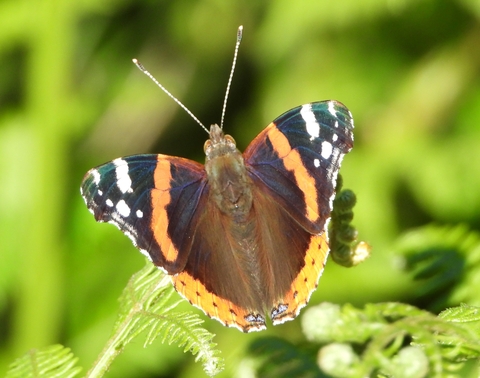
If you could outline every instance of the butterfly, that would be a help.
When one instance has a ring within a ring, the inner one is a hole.
[[[334,199],[337,175],[343,158],[353,147],[353,119],[351,113],[341,102],[331,100],[311,103],[296,107],[279,116],[256,137],[242,154],[237,148],[234,139],[215,124],[211,126],[204,148],[206,159],[204,165],[188,159],[159,154],[143,154],[118,158],[88,171],[81,185],[81,193],[87,206],[97,221],[112,223],[122,231],[144,255],[171,277],[175,289],[192,304],[226,326],[235,327],[244,332],[266,329],[266,318],[270,317],[274,325],[294,319],[308,302],[324,268],[329,250],[327,230]]]

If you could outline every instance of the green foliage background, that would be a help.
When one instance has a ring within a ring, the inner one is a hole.
[[[91,167],[125,154],[159,152],[203,160],[202,147],[206,134],[130,62],[135,56],[206,124],[218,122],[231,62],[237,26],[244,24],[244,37],[228,106],[225,127],[242,149],[274,118],[290,108],[311,101],[337,99],[347,105],[355,117],[355,148],[345,159],[342,170],[345,186],[354,190],[358,198],[355,222],[361,237],[373,246],[371,259],[352,270],[329,264],[311,303],[327,301],[361,306],[368,302],[403,301],[432,311],[459,303],[447,292],[434,299],[419,295],[422,286],[401,270],[401,259],[393,252],[396,238],[410,229],[427,224],[464,224],[472,230],[480,229],[480,2],[476,0],[365,0],[239,1],[207,0],[145,1],[2,0],[0,8],[0,376],[10,362],[30,349],[60,342],[72,349],[82,366],[89,367],[103,347],[115,319],[117,300],[131,275],[142,267],[144,260],[127,239],[112,226],[96,224],[80,197],[79,186],[84,173]],[[194,376],[202,372],[192,356],[173,346],[158,342],[145,350],[140,343],[129,346],[112,367],[109,377]],[[302,337],[298,320],[260,334],[245,335],[209,320],[204,325],[218,336],[214,338],[226,361],[225,377],[241,373],[245,347],[258,337],[275,335],[294,343]],[[467,304],[480,305],[478,294]]]

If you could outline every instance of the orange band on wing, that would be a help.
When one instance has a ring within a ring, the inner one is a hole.
[[[297,184],[305,196],[307,213],[307,217],[310,221],[314,222],[318,221],[319,213],[317,193],[315,185],[315,179],[310,174],[302,162],[299,152],[291,149],[288,139],[285,136],[276,126],[269,126],[268,136],[275,150],[283,161],[287,170],[293,173]]]
[[[204,285],[186,272],[183,272],[171,277],[175,288],[175,289],[192,304],[205,312],[207,316],[218,320],[227,327],[235,327],[244,332],[259,331],[266,328],[264,321],[252,320],[256,317],[251,312],[236,305],[231,302],[216,295],[208,291]]]
[[[272,317],[273,324],[276,325],[295,318],[303,307],[307,304],[313,291],[317,288],[319,278],[324,268],[329,250],[327,238],[325,233],[318,235],[312,235],[309,246],[305,258],[305,265],[294,280],[289,290],[284,297],[274,308],[285,305],[289,307],[284,311],[279,313]]]
[[[159,242],[164,259],[168,262],[173,262],[177,259],[178,251],[174,246],[167,232],[169,220],[166,207],[170,204],[171,200],[170,191],[170,185],[172,177],[170,171],[170,162],[166,156],[159,155],[157,166],[154,173],[154,177],[155,189],[152,190],[151,195],[152,212],[151,223],[151,228],[155,238]]]

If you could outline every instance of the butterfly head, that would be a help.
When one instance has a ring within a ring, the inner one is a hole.
[[[236,147],[236,143],[234,139],[229,135],[224,134],[223,130],[216,124],[212,124],[210,130],[210,138],[206,141],[204,146],[204,150],[206,157],[207,162],[213,159],[223,156],[233,154],[238,151]]]

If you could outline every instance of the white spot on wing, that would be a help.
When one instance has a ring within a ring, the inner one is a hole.
[[[335,102],[331,101],[329,102],[328,103],[328,110],[331,115],[335,117],[337,117],[335,109],[334,103]],[[339,125],[335,126],[338,127],[338,126]]]
[[[103,195],[103,191],[99,189],[98,189],[97,193],[98,191],[98,195],[102,196]]]
[[[329,160],[330,164],[327,168],[327,173],[328,177],[332,180],[335,180],[333,185],[335,188],[336,183],[336,179],[344,154],[341,153],[340,150],[336,149],[331,152],[331,156]]]
[[[333,142],[336,142],[338,139],[338,135],[337,134],[333,134],[332,139]]]
[[[354,126],[354,121],[352,113],[348,110],[348,113],[350,118],[352,129]]]
[[[314,159],[314,165],[317,169],[320,165],[320,160],[318,159]]]
[[[101,176],[97,169],[93,169],[89,172],[91,172],[91,176],[93,177],[93,182],[97,185],[99,184]]]
[[[113,202],[109,199],[106,200],[106,204],[108,207],[112,207],[114,206]]]
[[[143,216],[143,212],[141,210],[137,210],[136,213],[137,218],[142,218]]]
[[[128,206],[124,200],[120,200],[116,205],[116,208],[120,215],[124,217],[128,217],[129,216],[131,211],[129,206]]]
[[[131,187],[132,183],[131,179],[129,175],[129,169],[128,164],[124,159],[118,158],[114,160],[113,159],[113,163],[116,167],[115,172],[116,173],[117,185],[119,189],[122,193],[133,192]]]
[[[310,139],[313,140],[314,138],[318,138],[320,134],[320,126],[316,120],[315,117],[314,113],[313,113],[311,104],[306,104],[302,106],[300,113],[302,117],[306,124],[306,129],[308,133],[311,137]]]
[[[328,159],[330,158],[332,154],[333,148],[331,143],[327,141],[323,141],[322,144],[321,150],[321,154],[324,159]]]
[[[339,169],[335,167],[340,167],[341,163],[343,159],[344,155],[339,152],[339,150],[336,150],[332,152],[333,156],[331,160],[333,163],[327,170],[328,176],[330,177],[332,185],[335,189],[336,186],[338,173]],[[333,208],[333,202],[335,198],[336,194],[334,192],[329,199],[330,212]],[[328,226],[327,229],[328,231]]]

